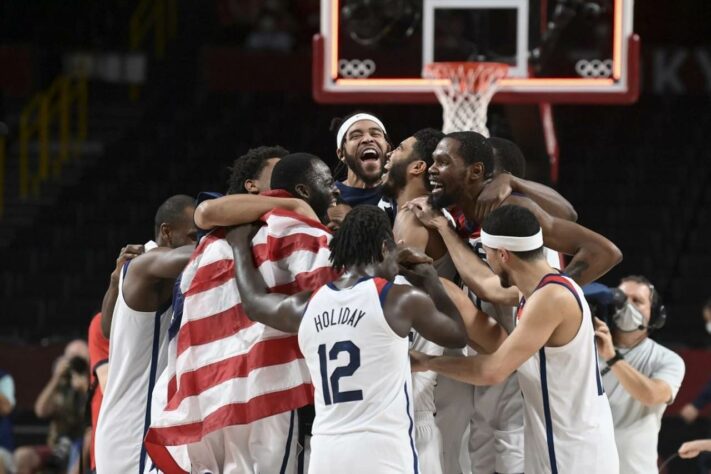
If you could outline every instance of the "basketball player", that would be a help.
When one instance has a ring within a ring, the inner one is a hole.
[[[619,469],[610,409],[598,370],[591,314],[580,287],[570,278],[561,275],[546,262],[543,252],[542,229],[533,213],[523,207],[511,205],[498,208],[483,222],[481,236],[488,262],[505,287],[515,285],[522,295],[517,316],[519,322],[507,339],[493,354],[468,357],[434,357],[412,352],[414,370],[430,370],[471,384],[486,385],[499,383],[516,370],[524,398],[525,430],[525,472],[540,473],[577,472],[594,473],[618,473]]]
[[[369,472],[386,473],[419,472],[418,454],[414,444],[411,378],[405,353],[408,349],[408,334],[411,327],[438,344],[450,347],[462,347],[466,341],[465,331],[459,311],[447,294],[432,266],[420,264],[404,272],[412,283],[421,285],[427,294],[409,285],[394,285],[390,282],[400,271],[398,264],[408,260],[418,262],[425,258],[406,248],[396,248],[387,214],[374,206],[364,205],[355,208],[346,216],[342,226],[330,243],[331,259],[335,268],[344,270],[343,277],[312,292],[304,292],[291,296],[267,294],[264,282],[253,266],[248,239],[244,232],[234,231],[228,238],[234,247],[237,282],[246,314],[253,319],[283,331],[299,334],[299,346],[304,354],[315,388],[316,414],[311,445],[310,473],[350,472],[354,473]]]
[[[430,179],[433,187],[432,200],[434,207],[443,208],[456,205],[468,220],[474,221],[476,214],[476,200],[494,171],[493,151],[486,138],[475,132],[455,132],[447,135],[438,145],[433,155],[434,163],[429,169]],[[510,195],[501,205],[515,204],[528,208],[536,217],[542,226],[545,246],[556,251],[573,256],[564,272],[580,284],[588,283],[603,275],[621,260],[622,254],[616,246],[603,236],[575,223],[551,215],[529,198],[521,195]],[[408,205],[420,218],[425,225],[436,227],[442,236],[462,277],[465,278],[466,266],[457,264],[459,260],[455,254],[470,255],[469,249],[453,236],[448,225],[443,219],[431,220],[438,214],[426,213],[427,204],[423,199],[413,201]],[[499,287],[498,293],[485,298],[489,301],[512,305],[516,304],[516,292]]]
[[[443,439],[443,469],[446,474],[461,472],[460,455],[463,435],[468,427],[470,432],[469,453],[463,461],[465,473],[470,463],[474,473],[513,473],[523,471],[523,418],[520,392],[514,375],[504,383],[493,387],[476,387],[446,378],[440,378],[435,389],[436,417]],[[384,195],[397,198],[398,208],[394,228],[395,237],[416,248],[425,249],[429,256],[447,264],[448,272],[439,274],[451,279],[456,273],[441,236],[434,229],[426,229],[405,203],[412,199],[428,194],[430,186],[425,172],[432,163],[431,154],[436,146],[431,144],[427,155],[415,152],[424,145],[417,138],[421,131],[402,142],[391,152],[383,180]],[[560,216],[565,216],[572,207],[561,195],[546,186],[520,179],[521,183],[531,194],[531,198]],[[495,174],[522,173],[525,166],[523,155],[514,143],[501,139],[508,144],[495,154]],[[476,290],[481,273],[495,277],[485,264],[452,229],[452,236],[459,241],[456,249],[466,253],[470,258],[463,267],[463,273],[468,276],[478,270],[476,278],[465,278],[471,290]],[[510,331],[513,326],[513,306],[494,306],[472,294],[479,307],[499,321]],[[433,354],[439,352],[430,344],[426,349],[414,349]],[[463,355],[453,351],[447,351],[447,355]]]
[[[338,158],[347,168],[347,176],[345,180],[337,183],[343,202],[352,207],[363,204],[378,205],[382,195],[380,185],[387,154],[391,148],[385,127],[377,117],[371,114],[357,112],[345,118],[339,125],[336,134],[336,153]]]
[[[196,230],[193,221],[194,199],[185,195],[176,195],[165,201],[158,209],[155,219],[155,236],[158,247],[135,258],[125,265],[120,277],[117,300],[112,321],[109,351],[110,364],[96,432],[95,449],[97,472],[108,473],[144,472],[150,465],[143,447],[143,438],[150,423],[150,403],[153,384],[165,366],[167,354],[165,348],[171,313],[170,306],[174,281],[187,263],[194,248]]]
[[[255,195],[269,191],[272,172],[275,165],[285,156],[290,153],[281,146],[262,146],[248,150],[245,154],[236,159],[230,169],[230,174],[228,185],[227,195],[251,194]],[[200,192],[197,197],[196,203],[197,207],[195,219],[198,230],[198,240],[211,229],[220,225],[212,221],[221,217],[213,215],[218,211],[213,210],[213,206],[221,207],[210,201],[223,196],[217,192]]]

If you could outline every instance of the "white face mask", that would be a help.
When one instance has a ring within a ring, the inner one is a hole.
[[[618,330],[625,332],[631,332],[639,330],[646,329],[645,320],[641,312],[631,303],[627,302],[613,317],[613,323]]]
[[[706,329],[707,333],[711,334],[711,321],[707,321],[705,327],[706,325]]]

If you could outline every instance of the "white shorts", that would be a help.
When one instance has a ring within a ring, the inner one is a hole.
[[[435,390],[435,403],[437,411],[435,419],[442,438],[442,469],[444,474],[460,474],[464,472],[462,460],[468,462],[468,454],[466,449],[462,449],[464,436],[474,415],[474,389],[472,385],[457,381],[440,375]]]
[[[415,426],[415,440],[418,453],[421,472],[424,474],[442,474],[442,440],[440,431],[435,422],[434,414],[430,412],[414,412]]]
[[[311,439],[310,445],[309,474],[362,474],[366,473],[389,474],[400,474],[420,472],[416,453],[413,453],[413,447],[407,434],[403,436],[393,433],[384,433],[372,432],[338,435],[314,435]]]
[[[258,474],[271,474],[278,473],[297,474],[297,419],[295,410],[271,416],[246,425],[231,426],[206,436],[201,443],[188,445],[188,453],[192,466],[191,473]]]

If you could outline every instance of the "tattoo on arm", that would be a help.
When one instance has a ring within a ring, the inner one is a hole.
[[[589,264],[585,261],[581,260],[574,260],[564,269],[565,273],[569,275],[573,280],[578,281],[584,271],[585,272],[589,268]]]

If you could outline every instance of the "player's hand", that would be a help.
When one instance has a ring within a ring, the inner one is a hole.
[[[111,274],[111,278],[117,282],[120,275],[121,270],[126,261],[128,261],[144,253],[145,250],[143,244],[130,244],[123,247],[120,252],[116,260],[115,268]]]
[[[251,223],[234,227],[226,233],[225,238],[230,245],[234,247],[249,247],[251,242],[261,226],[259,223]]]
[[[596,317],[594,319],[595,338],[596,338],[598,354],[606,361],[613,358],[615,355],[615,350],[610,331],[608,325]]]
[[[412,267],[419,264],[430,264],[434,261],[423,252],[412,247],[405,246],[403,241],[399,241],[396,250],[396,262],[402,267]]]
[[[430,370],[427,367],[427,362],[434,357],[430,355],[419,352],[414,350],[410,350],[409,355],[410,353],[411,372],[418,372]]]
[[[445,216],[438,210],[433,209],[427,200],[427,197],[420,197],[406,203],[405,208],[413,212],[417,218],[422,224],[424,226],[431,229],[435,229],[439,226],[444,225],[448,225],[448,222]]]
[[[512,175],[506,173],[502,173],[495,178],[487,183],[479,195],[476,202],[474,213],[475,220],[480,223],[507,198],[511,195],[512,190],[511,183]]]
[[[682,444],[678,451],[680,457],[686,459],[693,458],[699,455],[700,452],[708,450],[710,441],[708,440],[695,440],[693,441],[689,441]]]
[[[327,227],[333,231],[336,231],[341,225],[345,217],[352,208],[347,204],[343,203],[339,203],[334,206],[330,207],[327,212],[329,218],[329,222]]]
[[[699,410],[692,404],[688,403],[680,410],[680,415],[685,422],[689,424],[693,423],[697,419],[699,414]]]

